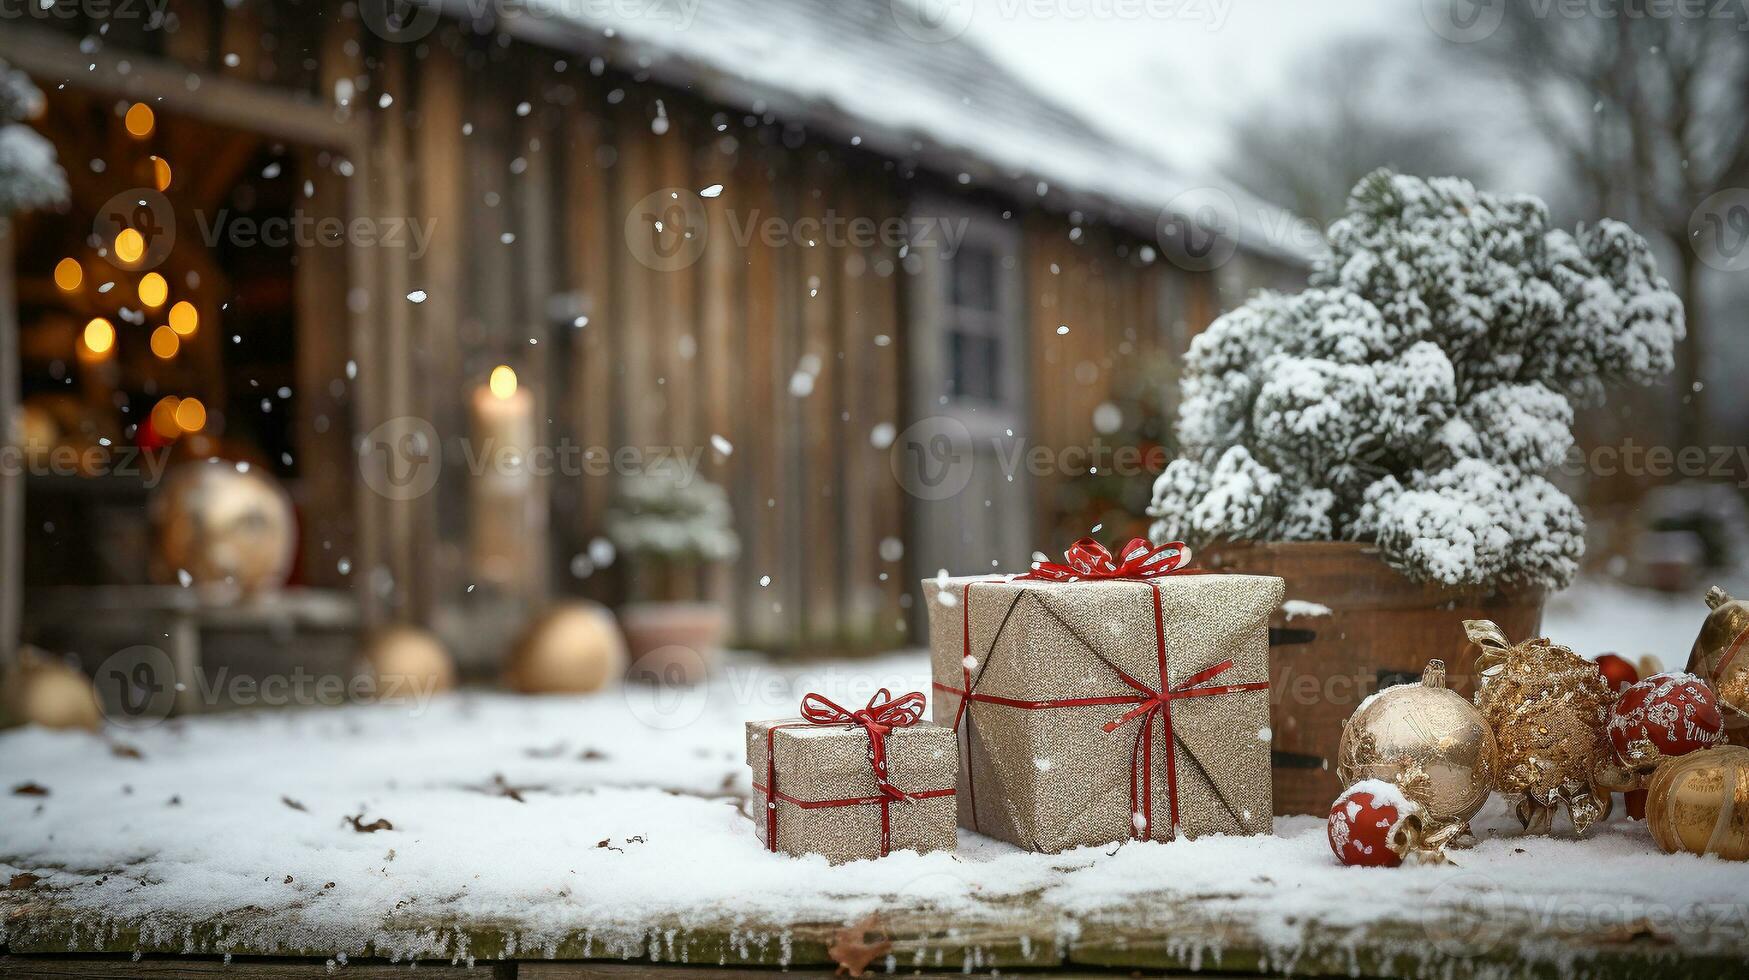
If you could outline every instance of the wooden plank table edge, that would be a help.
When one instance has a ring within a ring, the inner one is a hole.
[[[1406,918],[1359,928],[1312,927],[1292,949],[1271,947],[1246,925],[1189,912],[1173,930],[1156,912],[1126,923],[1034,920],[1022,929],[1014,923],[974,923],[925,912],[905,912],[866,924],[893,940],[891,956],[875,960],[870,972],[904,974],[1022,972],[1220,973],[1225,974],[1325,976],[1550,977],[1628,978],[1674,969],[1685,977],[1738,977],[1749,958],[1749,936],[1709,934],[1687,943],[1654,934],[1608,935],[1544,932],[1533,950],[1508,941],[1525,933],[1522,927],[1496,922],[1491,940],[1471,945],[1429,937],[1425,924]],[[407,962],[465,965],[513,962],[525,967],[567,964],[577,973],[533,973],[540,976],[585,976],[622,965],[646,972],[671,969],[680,980],[695,980],[726,968],[776,968],[791,971],[833,967],[830,947],[843,923],[805,922],[771,928],[723,924],[685,929],[671,922],[606,937],[574,932],[557,939],[524,939],[524,933],[509,925],[436,923],[386,924],[346,950],[344,937],[288,934],[287,926],[255,908],[199,922],[155,922],[150,927],[0,895],[0,954],[22,962],[85,958],[95,954],[194,957],[230,956],[233,962],[284,959],[322,963],[345,951],[353,964]]]

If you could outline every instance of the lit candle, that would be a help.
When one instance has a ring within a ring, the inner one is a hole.
[[[511,586],[522,583],[533,563],[535,552],[531,538],[530,510],[533,505],[533,477],[527,458],[536,438],[533,394],[519,385],[514,370],[505,364],[493,369],[489,381],[474,391],[472,401],[472,447],[464,457],[471,468],[471,523],[473,556],[478,574],[485,582]]]

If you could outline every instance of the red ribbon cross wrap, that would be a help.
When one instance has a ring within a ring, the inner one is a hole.
[[[957,734],[962,722],[970,729],[969,706],[973,701],[1026,710],[1105,705],[1131,705],[1131,709],[1101,726],[1109,734],[1133,721],[1140,720],[1132,749],[1130,781],[1131,837],[1147,839],[1152,807],[1152,759],[1155,716],[1159,718],[1165,743],[1171,836],[1176,836],[1179,819],[1172,702],[1183,699],[1268,689],[1268,681],[1221,685],[1209,684],[1234,666],[1230,658],[1196,673],[1175,685],[1170,685],[1163,622],[1163,602],[1159,586],[1150,580],[1172,574],[1200,574],[1200,570],[1186,568],[1192,551],[1180,541],[1153,547],[1146,539],[1134,538],[1122,550],[1120,560],[1092,538],[1082,538],[1066,550],[1067,563],[1035,562],[1032,571],[1017,579],[1066,583],[1108,580],[1131,580],[1147,586],[1152,594],[1159,685],[1154,688],[1107,661],[1112,672],[1135,694],[1041,700],[1023,700],[978,692],[973,674],[970,627],[971,581],[962,587],[963,689],[935,681],[934,688],[961,696],[953,725]],[[966,774],[974,829],[978,829],[974,774],[968,736]]]
[[[766,822],[768,850],[777,851],[777,801],[783,801],[803,809],[872,805],[879,805],[881,820],[881,855],[889,854],[891,841],[890,806],[895,801],[906,802],[953,795],[955,788],[908,792],[891,785],[888,775],[885,740],[893,729],[912,726],[920,721],[926,706],[924,694],[914,691],[894,699],[888,689],[882,688],[872,696],[866,707],[852,712],[817,693],[806,693],[801,702],[802,721],[770,726],[766,734],[767,773],[764,785],[755,783],[754,790],[766,796]],[[820,801],[805,801],[778,791],[772,735],[780,729],[837,726],[862,727],[867,734],[869,745],[868,753],[879,794],[874,796]]]

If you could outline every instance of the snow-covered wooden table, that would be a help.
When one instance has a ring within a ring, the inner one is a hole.
[[[1281,820],[1274,836],[1124,845],[1045,856],[963,833],[959,854],[903,855],[834,868],[761,851],[743,812],[750,781],[742,759],[741,720],[790,713],[805,689],[857,701],[877,687],[928,689],[923,654],[783,671],[740,662],[705,690],[677,693],[634,688],[583,699],[529,699],[464,693],[422,707],[388,705],[211,716],[108,737],[29,730],[0,735],[0,944],[15,967],[33,955],[105,952],[184,956],[308,957],[323,961],[519,962],[530,976],[547,960],[635,960],[644,975],[667,964],[829,967],[842,929],[857,924],[893,944],[871,967],[904,972],[1103,968],[1428,976],[1640,975],[1657,963],[1687,975],[1738,975],[1749,958],[1749,867],[1657,853],[1643,828],[1617,819],[1589,841],[1520,838],[1497,799],[1483,816],[1484,842],[1452,867],[1370,870],[1334,866],[1318,819]]]

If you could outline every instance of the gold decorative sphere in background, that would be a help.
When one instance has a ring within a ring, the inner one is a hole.
[[[41,725],[47,728],[96,730],[101,727],[102,718],[98,700],[90,679],[80,670],[63,661],[30,648],[19,651],[18,661],[0,677],[0,713],[8,723]]]
[[[274,478],[259,467],[217,459],[203,459],[173,466],[151,501],[150,512],[156,552],[156,573],[163,581],[177,581],[183,571],[197,584],[232,584],[245,594],[271,590],[283,586],[291,569],[297,537],[295,515],[289,497]]]
[[[585,693],[599,690],[619,680],[625,671],[627,658],[624,641],[612,613],[592,602],[570,602],[556,606],[532,622],[515,645],[506,664],[505,682],[511,689],[523,693]]]
[[[362,657],[365,668],[374,680],[375,697],[384,700],[415,700],[455,688],[456,669],[452,658],[440,640],[428,631],[417,627],[403,625],[386,628],[372,636],[366,645]]]
[[[1661,762],[1647,785],[1646,820],[1655,842],[1665,853],[1715,854],[1726,860],[1749,860],[1749,747],[1725,745],[1696,751]]]
[[[1497,775],[1497,752],[1494,736],[1480,713],[1462,696],[1444,687],[1445,669],[1442,660],[1429,661],[1420,683],[1389,687],[1368,698],[1345,723],[1339,745],[1337,773],[1344,786],[1366,779],[1380,779],[1397,785],[1411,801],[1420,806],[1428,837],[1444,842],[1457,840],[1468,834],[1468,822],[1487,802]]]
[[[1716,585],[1704,597],[1710,611],[1694,643],[1686,671],[1706,679],[1717,697],[1724,724],[1724,737],[1738,746],[1749,746],[1749,603],[1731,597]]]

